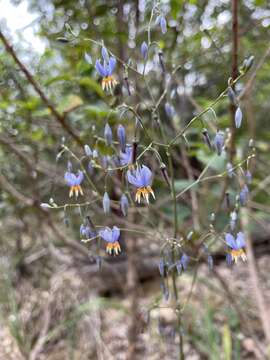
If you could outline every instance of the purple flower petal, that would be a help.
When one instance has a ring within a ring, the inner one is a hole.
[[[118,241],[120,234],[120,229],[118,227],[114,226],[113,225],[112,234],[112,241],[114,242]]]
[[[141,179],[143,183],[143,186],[146,187],[151,185],[152,179],[152,173],[151,171],[147,166],[143,165],[141,170],[140,173]]]
[[[98,60],[96,60],[96,62],[95,66],[96,70],[99,74],[101,77],[105,77],[107,76],[107,72],[105,67],[101,65],[100,61]]]
[[[244,233],[242,232],[238,232],[236,239],[237,250],[238,249],[244,248],[246,244],[245,241]]]
[[[134,171],[128,170],[127,172],[127,176],[128,182],[138,188],[141,187],[142,187],[140,179],[136,176],[136,171],[134,174]]]
[[[108,75],[112,75],[113,71],[114,71],[116,64],[116,59],[114,57],[110,57],[109,61],[108,70]]]
[[[65,174],[65,178],[64,176],[66,182],[68,186],[72,186],[76,185],[76,181],[77,179],[75,174],[71,172],[66,172]]]
[[[103,46],[101,50],[101,52],[104,62],[108,62],[109,60],[109,55],[107,50],[106,47]]]
[[[232,234],[228,233],[226,233],[225,236],[225,241],[228,246],[233,249],[236,249],[237,247],[236,241],[235,240]]]

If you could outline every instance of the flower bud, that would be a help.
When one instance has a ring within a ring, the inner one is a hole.
[[[162,17],[161,15],[159,23],[161,28],[162,33],[165,34],[167,31],[167,24],[166,19],[163,15]]]
[[[129,203],[127,196],[124,194],[122,194],[120,201],[120,205],[121,211],[124,216],[127,216],[128,213]]]
[[[205,142],[209,148],[211,151],[212,149],[211,141],[207,130],[207,129],[204,128],[202,131],[202,132]]]
[[[143,56],[144,60],[146,60],[148,53],[148,46],[145,41],[141,44],[141,50],[140,48],[141,52],[142,56]]]
[[[104,136],[106,140],[107,144],[107,145],[111,145],[112,143],[112,130],[109,124],[107,123],[106,123],[104,131]]]
[[[241,190],[239,194],[239,200],[241,205],[244,206],[245,206],[248,200],[249,193],[249,189],[248,189],[247,185],[244,185]]]
[[[117,134],[121,149],[122,152],[125,152],[126,144],[126,132],[124,126],[120,124],[117,129]]]
[[[170,103],[166,102],[164,108],[165,106],[165,111],[168,117],[171,118],[175,115],[175,110],[174,108]]]
[[[233,89],[229,86],[228,88],[228,92],[227,93],[229,98],[232,105],[237,106],[238,104],[237,98],[235,93]]]
[[[237,107],[235,114],[235,124],[236,128],[240,128],[242,121],[242,112],[240,108],[241,107]]]
[[[92,151],[90,147],[88,145],[84,145],[84,149],[86,156],[92,156]]]
[[[218,155],[220,156],[221,155],[224,144],[224,133],[220,131],[217,131],[217,133],[214,139],[214,145]]]
[[[103,198],[103,209],[105,214],[108,214],[110,211],[110,200],[109,196],[107,192],[105,192]]]
[[[227,163],[226,167],[227,171],[229,177],[232,178],[234,174],[233,169],[233,167],[231,163],[229,163],[231,162]]]

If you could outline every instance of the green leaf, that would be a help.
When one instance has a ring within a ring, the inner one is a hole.
[[[95,80],[90,77],[81,77],[83,78],[79,79],[79,85],[90,90],[91,90],[96,93],[99,97],[104,98],[105,96],[105,95],[100,85]]]

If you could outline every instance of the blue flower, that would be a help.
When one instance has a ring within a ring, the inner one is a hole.
[[[188,255],[184,253],[183,254],[181,257],[180,261],[182,266],[184,270],[186,270],[190,259]]]
[[[80,229],[80,234],[81,236],[87,238],[85,239],[90,239],[96,236],[96,232],[92,229],[91,228],[89,225],[81,224]]]
[[[113,138],[112,130],[109,124],[107,122],[104,129],[104,136],[108,145],[111,145],[112,143],[112,136]]]
[[[175,110],[174,108],[170,103],[166,102],[164,108],[165,106],[165,111],[168,117],[171,118],[175,115]]]
[[[228,233],[225,234],[225,241],[228,246],[230,249],[230,254],[233,262],[234,260],[236,264],[238,259],[240,256],[242,260],[245,261],[247,260],[247,257],[243,248],[245,247],[245,240],[243,232],[238,232],[238,233],[235,239],[234,236],[232,234]]]
[[[244,185],[241,190],[239,194],[239,200],[241,205],[244,206],[245,206],[248,200],[249,193],[249,189],[248,189],[247,185]]]
[[[78,171],[77,175],[72,172],[68,171],[65,174],[65,179],[66,183],[70,188],[69,197],[72,197],[74,192],[77,198],[79,194],[83,195],[83,192],[81,186],[80,186],[83,180],[84,176],[82,171]]]
[[[165,34],[167,31],[167,24],[166,19],[163,15],[158,17],[157,21],[161,28],[162,33]]]
[[[214,139],[214,145],[218,155],[220,156],[221,155],[224,144],[224,136],[223,132],[219,131],[216,134],[215,138]]]
[[[126,133],[125,128],[124,126],[120,124],[117,129],[117,134],[119,141],[122,153],[123,152],[125,152],[126,144]]]
[[[150,169],[147,166],[143,165],[142,167],[138,166],[136,170],[128,170],[127,173],[127,178],[129,183],[133,185],[137,188],[135,199],[140,204],[141,196],[145,199],[148,204],[149,202],[149,194],[151,194],[155,200],[155,196],[153,191],[151,187],[152,181],[152,173]]]
[[[109,90],[111,90],[116,86],[117,82],[113,76],[112,75],[114,71],[116,64],[116,60],[113,56],[109,57],[109,55],[106,48],[102,47],[101,53],[102,51],[103,65],[100,60],[96,60],[96,62],[95,66],[96,70],[103,79],[102,80],[102,89]]]
[[[110,254],[114,254],[117,255],[121,252],[121,248],[119,243],[118,240],[120,236],[120,230],[118,227],[114,226],[113,227],[113,228],[106,227],[105,229],[99,231],[99,233],[100,237],[108,243],[106,247],[106,252]]]
[[[92,156],[92,151],[90,147],[88,146],[90,145],[84,145],[84,149],[86,156]]]
[[[120,205],[121,211],[124,216],[127,216],[129,206],[129,202],[127,197],[124,193],[123,195],[122,193],[120,201]]]
[[[132,146],[128,145],[127,145],[125,149],[125,152],[121,151],[120,152],[119,156],[120,160],[120,165],[123,166],[129,165],[132,164],[132,155],[133,151],[132,150]]]
[[[145,61],[146,57],[147,59],[148,50],[148,46],[145,41],[141,44],[141,53]]]
[[[235,124],[236,128],[240,128],[242,121],[242,116],[243,118],[242,112],[240,107],[237,107],[235,114]]]
[[[103,198],[103,209],[105,214],[109,213],[110,211],[110,200],[109,196],[107,192],[105,192]]]

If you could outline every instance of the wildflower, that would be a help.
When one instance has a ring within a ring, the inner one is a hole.
[[[107,144],[107,145],[111,145],[112,143],[112,130],[109,124],[107,122],[104,129],[104,136],[106,140]]]
[[[223,132],[219,131],[218,130],[214,139],[214,145],[218,155],[220,156],[224,145],[224,136]]]
[[[120,151],[120,156],[119,154],[120,160],[120,165],[123,166],[129,165],[132,164],[132,157],[133,151],[131,146],[129,145],[127,145],[124,152],[122,151]]]
[[[241,205],[244,206],[245,206],[248,200],[249,193],[249,189],[248,189],[247,185],[244,185],[241,190],[239,194],[239,200]]]
[[[231,162],[227,163],[226,167],[227,171],[229,177],[232,178],[234,174],[233,169],[233,167],[231,163],[229,163]]]
[[[160,275],[163,277],[165,276],[166,270],[166,266],[163,258],[161,258],[159,262],[158,268],[159,268]]]
[[[127,178],[129,182],[137,188],[135,199],[140,204],[141,196],[145,199],[148,204],[149,202],[149,194],[151,194],[155,200],[155,196],[153,191],[151,187],[152,181],[152,173],[150,169],[147,166],[143,165],[142,167],[138,166],[136,170],[133,171],[129,170],[127,172]]]
[[[250,171],[248,169],[245,174],[246,179],[248,184],[250,184],[252,181],[252,175]]]
[[[247,260],[247,257],[243,248],[245,247],[245,241],[243,232],[238,232],[238,233],[235,240],[233,235],[229,233],[226,233],[225,237],[225,241],[228,246],[230,247],[230,253],[232,261],[234,261],[236,264],[238,259],[240,256],[242,260],[245,261]]]
[[[238,217],[236,212],[234,210],[232,213],[231,211],[230,218],[230,227],[232,231],[235,229],[237,220]]]
[[[141,44],[141,53],[145,61],[146,57],[147,59],[148,50],[148,46],[145,41]]]
[[[119,243],[118,240],[120,236],[120,231],[118,227],[114,226],[113,227],[112,229],[108,227],[107,227],[99,232],[100,237],[108,243],[106,247],[106,252],[110,254],[110,255],[113,254],[117,255],[121,252],[121,248]]]
[[[116,59],[113,57],[109,57],[109,55],[106,48],[102,46],[102,49],[103,65],[100,60],[96,60],[96,62],[95,67],[97,71],[102,78],[102,89],[109,90],[111,90],[116,86],[117,82],[113,76],[112,75],[116,65]]]
[[[117,129],[117,134],[119,141],[121,149],[121,151],[125,152],[126,144],[126,134],[124,126],[120,124]]]
[[[181,257],[180,261],[184,271],[185,270],[186,270],[190,259],[188,255],[184,253],[183,254]]]
[[[209,134],[207,129],[204,128],[202,131],[202,132],[204,139],[205,143],[206,143],[210,150],[212,150],[212,146]]]
[[[65,180],[67,184],[70,188],[69,197],[72,197],[74,192],[77,198],[80,192],[81,195],[83,195],[83,190],[82,192],[81,184],[83,180],[84,176],[82,171],[78,171],[77,175],[76,176],[73,172],[67,171],[65,174]]]
[[[165,109],[165,111],[168,117],[171,118],[175,115],[175,110],[174,108],[170,103],[166,102],[164,107]]]
[[[98,158],[99,154],[97,149],[94,149],[93,152],[92,156],[94,157],[92,158]]]
[[[235,114],[235,124],[236,128],[240,128],[242,121],[242,112],[240,108],[241,107],[237,107]]]
[[[124,194],[122,194],[120,201],[120,205],[121,211],[124,216],[127,216],[129,206],[129,202],[127,196]]]
[[[83,237],[87,239],[90,239],[96,236],[96,232],[92,229],[91,228],[90,226],[85,224],[81,224],[80,229],[80,233],[81,237]]]
[[[107,192],[105,192],[103,198],[103,209],[105,214],[109,213],[110,211],[110,200],[109,196]]]
[[[163,34],[165,34],[167,31],[167,25],[166,18],[162,15],[158,17],[156,21],[157,25],[158,23],[160,27]]]
[[[212,270],[214,266],[214,261],[212,256],[210,255],[207,256],[207,261],[209,269],[210,270]]]
[[[92,156],[92,151],[90,147],[88,145],[84,145],[84,149],[86,156]]]

